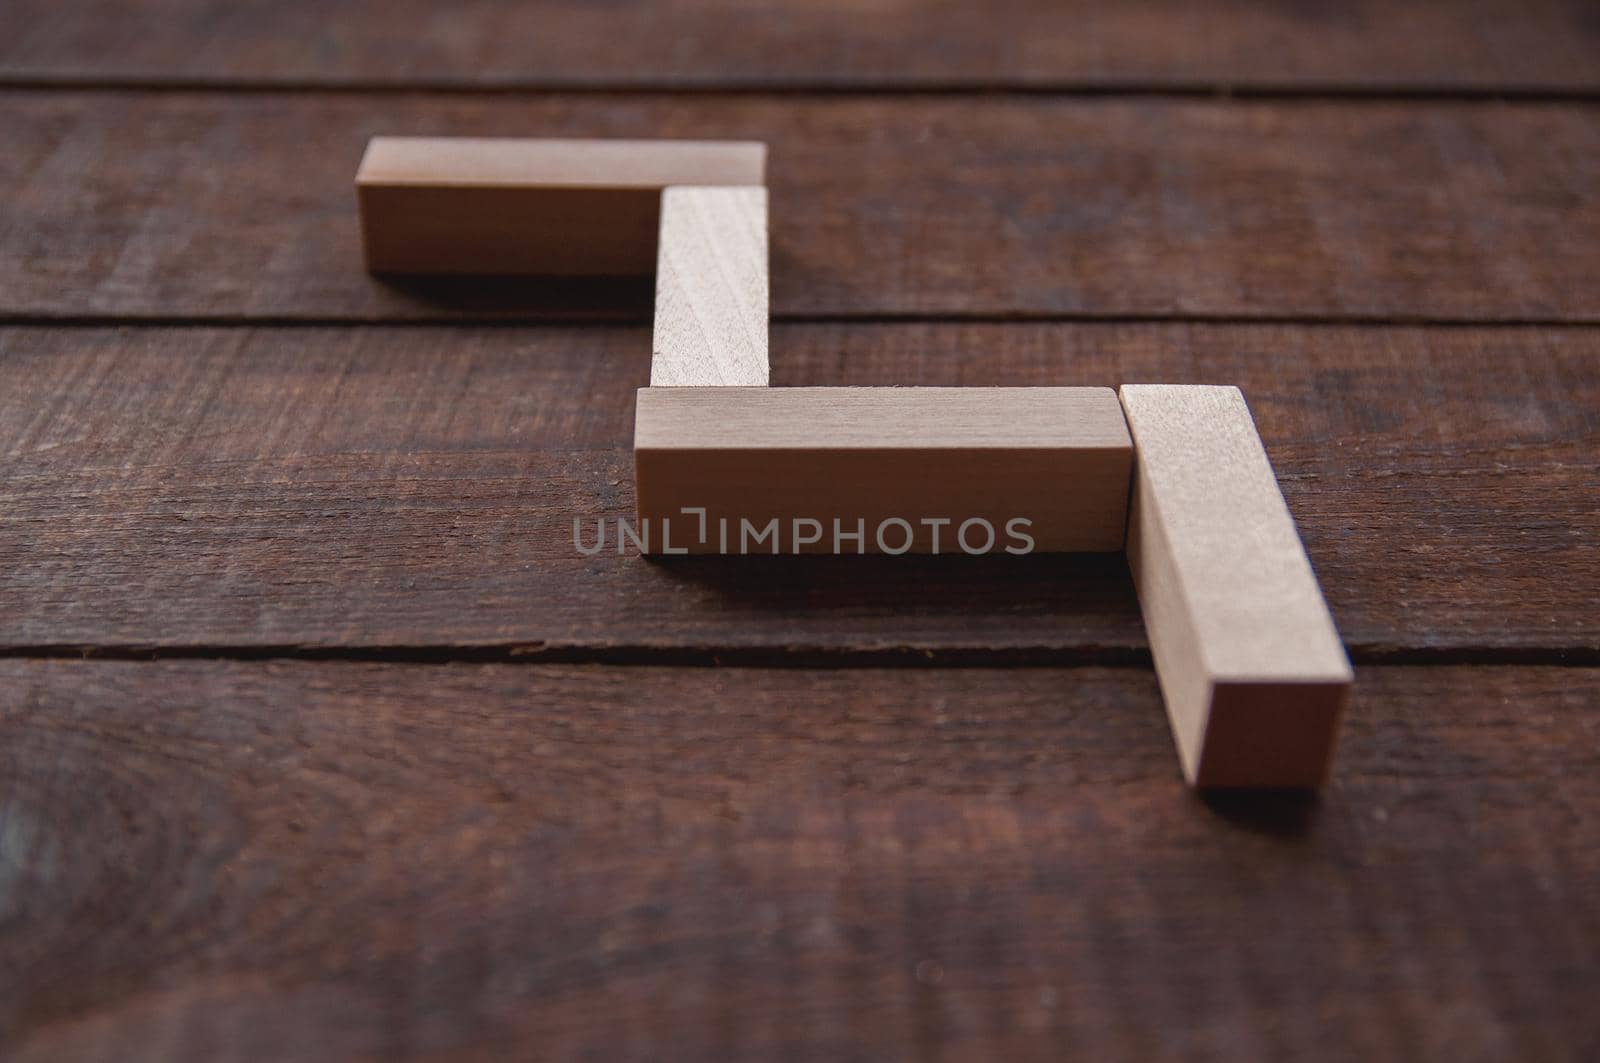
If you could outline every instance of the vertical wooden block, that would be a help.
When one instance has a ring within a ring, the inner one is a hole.
[[[649,553],[1014,553],[1040,551],[1113,551],[1122,549],[1132,457],[1131,442],[1114,392],[1106,388],[840,388],[650,387],[638,392],[635,444],[637,515],[650,532]]]
[[[1123,385],[1121,398],[1135,446],[1134,484],[1127,549],[1160,681],[1186,779],[1196,787],[1314,787],[1324,781],[1330,769],[1340,720],[1353,678],[1351,668],[1243,397],[1236,387]]]
[[[655,269],[662,189],[672,185],[747,186],[764,184],[765,145],[755,142],[586,140],[489,138],[377,137],[370,141],[356,177],[367,269],[374,272],[579,275],[645,275]]]
[[[769,379],[768,338],[768,298],[767,195],[764,187],[669,187],[663,192],[657,267],[651,386],[765,386]]]

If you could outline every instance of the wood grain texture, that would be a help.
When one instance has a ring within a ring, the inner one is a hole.
[[[1123,550],[1133,459],[1132,446],[1116,395],[1110,388],[649,388],[638,391],[634,441],[636,505],[645,553],[768,554],[1012,555]],[[605,546],[598,528],[587,544],[597,551]]]
[[[1126,554],[1186,779],[1198,787],[1316,787],[1327,779],[1353,674],[1243,395],[1236,387],[1124,384],[1118,390],[1137,450]]]
[[[668,4],[563,2],[526,6],[471,0],[443,8],[420,0],[345,2],[323,8],[255,0],[166,0],[155,19],[140,7],[102,0],[65,6],[46,0],[18,0],[7,6],[15,30],[0,45],[0,77],[47,83],[115,80],[157,84],[598,87],[1057,88],[1129,87],[1539,91],[1600,89],[1600,25],[1584,0],[1470,0],[1458,3],[1358,1],[1333,6],[1226,1],[1199,6],[1175,0],[1123,4],[1006,0],[978,5],[900,0],[842,0],[811,4],[677,0]]]
[[[632,558],[579,558],[571,544],[571,516],[631,517],[633,393],[648,375],[649,329],[528,327],[463,329],[10,328],[0,332],[0,635],[7,646],[515,647],[528,652],[870,654],[1090,659],[1143,652],[1144,640],[1128,574],[1117,559],[759,559],[651,564]],[[1565,653],[1592,660],[1600,648],[1595,598],[1600,482],[1596,421],[1600,335],[1595,329],[950,324],[776,326],[774,385],[1091,385],[1141,379],[1241,385],[1247,392],[1280,483],[1343,634],[1358,659],[1400,653]]]
[[[1336,778],[1321,798],[1193,799],[1175,770],[1153,676],[1139,669],[779,670],[286,663],[0,661],[6,945],[0,970],[0,1053],[19,1061],[209,1058],[660,1058],[884,1059],[923,1055],[971,1058],[1587,1058],[1600,1040],[1592,989],[1600,967],[1600,790],[1590,668],[1374,668],[1363,672]]]
[[[1600,23],[1589,0],[1330,3],[828,0],[501,3],[15,0],[0,21],[0,130],[0,653],[54,658],[0,661],[0,1059],[15,1060],[568,1059],[1540,1059],[1600,1058],[1600,782],[1593,693],[1600,683],[1600,288]],[[626,559],[576,554],[570,516],[631,514],[633,391],[650,376],[650,281],[366,277],[349,180],[370,135],[773,138],[773,384],[1049,386],[1148,380],[1243,385],[1331,606],[1362,668],[1334,779],[1318,800],[1190,796],[1176,768],[1127,572],[1105,559]],[[153,652],[205,659],[83,663],[62,657]],[[625,319],[635,327],[531,327],[549,317]]]
[[[769,379],[769,262],[767,197],[766,188],[673,187],[664,189],[661,198],[650,377],[651,386],[766,386]]]
[[[608,306],[543,283],[384,282],[363,272],[349,178],[373,134],[735,138],[771,140],[773,312],[778,315],[1031,315],[1512,320],[1600,319],[1600,112],[1578,107],[1016,98],[651,98],[133,94],[0,92],[0,119],[9,137],[0,172],[11,192],[0,205],[11,254],[0,257],[0,314],[207,318],[426,319],[607,310],[648,321],[649,298]]]
[[[368,271],[430,274],[647,275],[655,272],[663,190],[670,185],[759,185],[764,179],[765,146],[757,142],[665,140],[581,140],[550,138],[379,137],[369,141],[356,175],[364,259]]]

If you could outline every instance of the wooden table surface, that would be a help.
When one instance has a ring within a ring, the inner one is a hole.
[[[1187,4],[803,2],[551,5],[7,0],[0,57],[0,1055],[9,1060],[562,1059],[1600,1059],[1600,17],[1592,3]],[[630,514],[632,390],[648,378],[647,284],[374,280],[360,265],[352,177],[367,138],[378,133],[753,138],[771,143],[774,385],[1236,383],[1245,390],[1358,672],[1335,777],[1322,795],[1194,796],[1182,785],[1127,570],[1120,558],[644,560],[575,554],[570,517]]]

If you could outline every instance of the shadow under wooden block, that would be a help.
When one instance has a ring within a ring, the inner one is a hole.
[[[649,274],[655,270],[662,189],[672,185],[747,186],[764,184],[765,146],[757,142],[585,140],[494,138],[377,137],[370,141],[356,178],[367,267],[371,272],[597,276]]]
[[[1158,674],[1186,778],[1197,787],[1316,787],[1324,781],[1330,768],[1342,712],[1353,679],[1350,666],[1243,397],[1237,388],[1172,385],[1123,385],[1121,397],[1135,445],[1136,461],[1127,550]]]
[[[651,387],[638,392],[635,440],[636,497],[641,528],[649,532],[646,553],[1026,553],[1036,551],[1115,551],[1123,548],[1133,450],[1115,393],[1106,388],[813,388]]]

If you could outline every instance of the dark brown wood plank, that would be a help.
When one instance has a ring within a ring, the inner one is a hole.
[[[1600,112],[1569,106],[970,98],[468,97],[67,93],[0,93],[0,122],[9,134],[0,172],[10,192],[0,203],[9,254],[0,259],[0,315],[422,319],[609,309],[571,286],[460,281],[383,283],[362,272],[352,180],[363,145],[372,133],[740,137],[772,142],[773,308],[778,315],[996,315],[1518,320],[1600,320]],[[644,317],[648,295],[608,307]]]
[[[11,328],[0,332],[0,641],[7,647],[321,648],[486,647],[502,652],[657,655],[870,653],[1086,660],[1139,658],[1146,643],[1121,558],[684,558],[672,563],[575,552],[570,522],[632,515],[632,391],[647,380],[648,330],[597,326],[489,328]],[[1600,329],[1015,325],[782,325],[773,332],[774,384],[1044,385],[1159,381],[1239,384],[1247,395],[1344,637],[1361,660],[1398,651],[1569,651],[1590,660],[1600,647],[1596,602],[1600,483],[1596,417]]]
[[[884,1059],[920,1054],[967,1058],[1592,1058],[1600,1033],[1593,997],[1600,961],[1600,763],[1593,718],[1593,669],[1367,668],[1358,684],[1334,781],[1319,801],[1268,795],[1200,801],[1182,787],[1153,677],[1143,669],[781,670],[288,663],[0,662],[0,774],[5,876],[0,1041],[8,1060],[339,1057]]]
[[[8,4],[9,33],[0,49],[0,78],[57,84],[86,80],[160,84],[613,87],[619,86],[853,88],[1124,88],[1129,87],[1417,90],[1600,91],[1600,19],[1583,0],[1437,2],[1362,0],[1338,4],[1264,4],[1235,0],[1199,5],[1172,0],[1126,4],[1008,0],[980,4],[878,0],[840,4],[697,1],[515,5],[478,0],[441,5],[415,0],[307,4],[263,1],[167,0],[158,9],[105,0],[65,5],[44,0]]]

